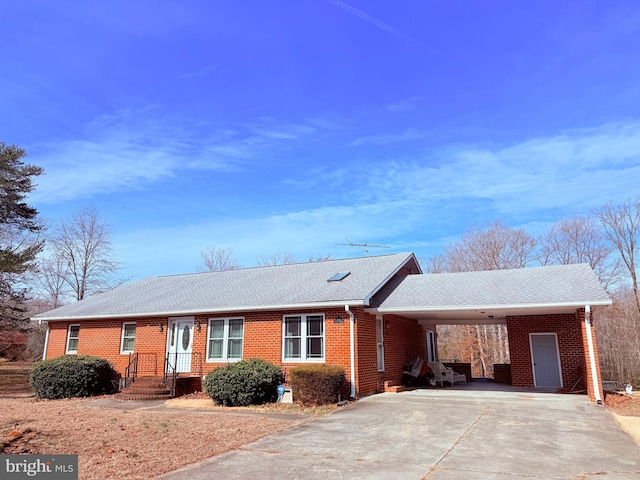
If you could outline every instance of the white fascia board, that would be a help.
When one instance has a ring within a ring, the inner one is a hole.
[[[386,277],[377,287],[364,298],[364,305],[366,306],[370,304],[371,298],[383,288],[412,258],[414,260],[417,266],[420,273],[418,274],[422,274],[421,268],[417,259],[412,252],[397,268],[393,270],[391,274]]]
[[[54,321],[77,321],[82,320],[130,318],[163,317],[169,317],[190,316],[202,314],[216,314],[230,312],[270,311],[277,310],[296,310],[326,308],[337,308],[344,309],[345,304],[354,305],[364,305],[362,300],[337,301],[302,304],[293,304],[262,306],[233,306],[221,308],[213,308],[194,310],[183,310],[131,313],[118,313],[95,315],[80,315],[52,317],[33,317],[32,319],[45,321],[49,322]]]
[[[493,310],[522,309],[541,308],[584,307],[585,305],[598,306],[612,306],[612,299],[607,300],[587,301],[563,302],[539,303],[515,304],[501,304],[493,305],[489,304],[452,306],[450,305],[421,307],[417,306],[409,307],[382,307],[367,309],[369,312],[383,313],[409,313],[432,312],[472,311],[473,310]]]

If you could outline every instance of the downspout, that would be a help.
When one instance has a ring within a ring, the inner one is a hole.
[[[47,325],[45,333],[44,347],[43,352],[42,360],[46,360],[48,345],[50,329],[51,328]],[[41,320],[40,323],[41,325]]]
[[[350,371],[351,389],[350,394],[352,399],[356,399],[356,379],[355,356],[355,317],[348,304],[345,304],[345,312],[349,315],[350,323]]]
[[[602,404],[602,400],[600,396],[600,391],[597,371],[597,367],[595,359],[595,355],[591,330],[590,311],[590,305],[585,305],[585,323],[588,347],[591,372],[593,384],[594,392],[597,404]]]

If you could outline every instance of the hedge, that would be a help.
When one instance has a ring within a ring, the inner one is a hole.
[[[82,355],[65,355],[48,360],[42,361],[33,366],[30,375],[30,382],[38,398],[53,399],[76,397],[83,397],[115,392],[115,388],[112,381],[118,378],[118,374],[107,360],[99,357]]]
[[[217,368],[207,374],[204,381],[205,392],[217,403],[226,406],[238,406],[257,405],[277,401],[277,387],[284,382],[284,374],[280,368],[269,362],[259,359],[248,359]]]
[[[343,367],[336,365],[317,364],[295,367],[290,370],[290,381],[293,397],[295,401],[303,405],[318,405],[329,404],[338,402],[340,393],[345,381],[345,371]]]

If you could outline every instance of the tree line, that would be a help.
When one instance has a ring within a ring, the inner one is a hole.
[[[640,380],[640,297],[637,275],[638,242],[640,238],[640,195],[618,204],[608,204],[585,215],[576,215],[559,220],[541,235],[533,236],[523,229],[508,227],[500,221],[470,228],[459,240],[450,244],[439,254],[420,261],[426,273],[455,272],[517,268],[539,265],[588,263],[615,302],[612,308],[596,308],[594,314],[603,378],[636,383]],[[46,223],[39,218],[37,210],[27,204],[26,198],[35,187],[35,179],[44,173],[43,168],[23,163],[26,153],[23,149],[0,142],[0,330],[23,329],[29,326],[28,318],[33,314],[113,288],[126,280],[117,276],[121,265],[114,257],[109,225],[93,207],[85,207],[68,218]],[[439,326],[439,349],[441,358],[459,359],[472,364],[475,372],[491,375],[493,363],[509,363],[508,335],[504,325]],[[223,271],[242,267],[233,257],[233,248],[210,245],[200,252],[200,271]],[[255,265],[263,266],[293,263],[299,261],[291,253],[259,256]],[[311,261],[329,260],[330,254],[307,259]]]

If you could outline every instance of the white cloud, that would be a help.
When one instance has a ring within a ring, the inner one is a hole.
[[[186,170],[235,170],[248,168],[253,161],[264,157],[265,152],[276,152],[285,144],[309,139],[319,130],[319,126],[306,122],[280,124],[274,119],[260,119],[250,124],[225,127],[210,123],[195,123],[183,118],[170,118],[164,116],[153,106],[140,109],[129,109],[97,118],[86,127],[81,139],[69,138],[30,148],[29,161],[45,168],[45,175],[38,179],[38,187],[30,198],[39,205],[92,197],[98,194],[124,192],[146,188],[157,182],[167,180]]]
[[[549,208],[575,209],[580,210],[599,206],[607,202],[622,199],[638,191],[637,181],[640,177],[640,123],[609,124],[598,128],[571,131],[557,136],[532,138],[507,146],[455,146],[430,153],[428,159],[413,159],[397,160],[384,165],[378,164],[369,177],[369,189],[378,193],[380,201],[403,199],[408,203],[416,201],[432,203],[472,202],[476,199],[490,199],[497,212],[505,214]]]

